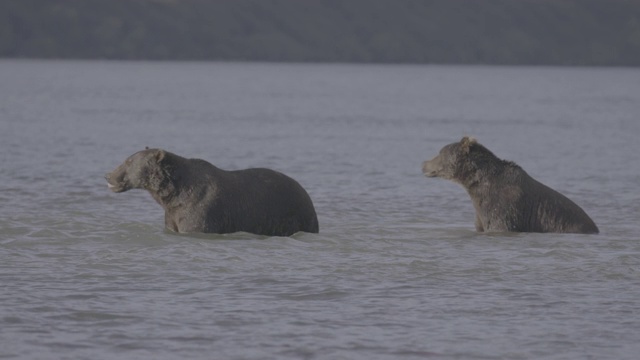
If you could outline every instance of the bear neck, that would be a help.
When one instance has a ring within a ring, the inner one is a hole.
[[[151,175],[148,183],[146,189],[159,204],[166,210],[173,208],[176,200],[180,195],[179,191],[180,187],[176,184],[177,180],[175,174],[180,173],[180,169],[177,169],[179,163],[172,158],[177,155],[167,153],[164,159],[157,165],[159,165]]]
[[[495,185],[496,181],[501,179],[505,170],[516,165],[511,162],[502,160],[496,157],[493,154],[489,153],[474,159],[462,169],[462,173],[457,178],[462,179],[461,184],[466,188],[470,195],[480,195],[487,192],[489,188]]]

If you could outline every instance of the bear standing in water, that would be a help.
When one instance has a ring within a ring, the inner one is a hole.
[[[428,177],[439,177],[459,183],[466,189],[472,200],[476,211],[476,231],[544,232],[567,233],[599,233],[598,228],[589,216],[577,205],[566,197],[532,178],[520,167],[514,163],[497,158],[493,153],[472,138],[464,137],[460,142],[446,145],[434,159],[423,162],[423,173]]]
[[[183,233],[232,233],[241,231],[270,236],[288,236],[300,231],[318,233],[319,227],[315,209],[309,196],[299,183],[284,174],[268,169],[250,169],[235,171],[222,170],[203,160],[197,159],[187,159],[160,149],[146,149],[132,155],[121,165],[105,176],[109,188],[116,193],[122,192],[135,188],[147,190],[165,210],[165,225],[168,230]]]

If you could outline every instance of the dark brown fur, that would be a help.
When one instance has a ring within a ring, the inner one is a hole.
[[[278,236],[288,236],[300,231],[317,233],[319,229],[316,213],[309,195],[295,180],[281,173],[268,169],[250,169],[235,171],[225,171],[203,160],[197,159],[187,159],[160,149],[148,149],[133,154],[121,165],[105,177],[110,188],[115,192],[123,192],[133,188],[146,189],[165,210],[165,227],[172,231],[184,233],[196,232],[205,233],[230,233],[242,231],[263,235]]]
[[[472,138],[464,137],[460,142],[446,145],[434,159],[423,162],[423,173],[428,177],[439,177],[459,183],[466,189],[472,200],[476,211],[476,231],[545,232],[568,233],[599,233],[598,228],[589,216],[577,205],[565,196],[530,177],[521,167],[512,162],[502,160]]]

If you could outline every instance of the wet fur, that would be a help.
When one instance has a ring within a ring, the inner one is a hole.
[[[300,231],[317,233],[319,229],[316,213],[309,195],[296,181],[285,175],[269,169],[250,169],[235,171],[225,171],[203,160],[197,159],[187,159],[160,149],[148,149],[132,155],[121,165],[105,177],[111,189],[115,192],[121,192],[136,188],[148,190],[152,197],[165,209],[165,227],[172,231],[184,233],[196,232],[209,233],[230,233],[242,231],[263,235],[278,236],[288,236]]]
[[[446,145],[436,157],[423,163],[423,173],[429,177],[439,177],[451,180],[460,184],[466,189],[472,200],[476,213],[476,231],[545,232],[568,233],[599,233],[598,228],[589,216],[576,204],[565,196],[530,177],[521,167],[512,162],[499,159],[490,151],[472,138],[465,137],[459,142]]]

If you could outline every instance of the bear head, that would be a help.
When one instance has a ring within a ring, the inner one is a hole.
[[[161,163],[167,153],[163,150],[159,149],[147,149],[137,152],[126,159],[124,163],[105,176],[109,188],[116,193],[127,191],[134,188],[145,189],[150,190],[157,186],[162,178],[162,170]]]
[[[445,146],[440,150],[439,154],[432,159],[424,162],[422,169],[424,175],[428,177],[438,177],[454,181],[464,185],[473,180],[476,180],[478,170],[491,159],[498,159],[487,149],[478,143],[474,138],[465,136],[458,142],[449,144]]]

